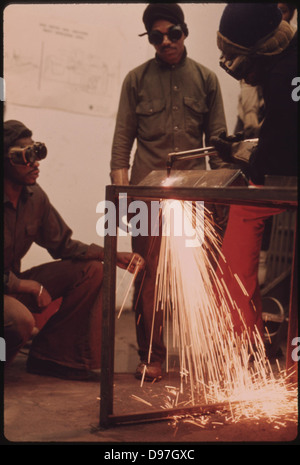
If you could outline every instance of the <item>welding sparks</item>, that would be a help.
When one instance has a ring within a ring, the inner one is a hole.
[[[148,402],[140,397],[133,394],[132,393],[131,398],[132,398],[136,400],[149,406],[151,406],[153,405],[149,402]]]
[[[126,304],[129,293],[137,276],[140,271],[142,265],[142,261],[139,257],[135,266],[133,273],[131,273],[131,267],[133,263],[135,257],[134,254],[125,272],[124,273],[116,291],[118,293],[120,293],[120,290],[122,286],[122,284],[125,290],[125,294],[122,299],[122,304],[119,311],[118,316],[119,319],[121,315],[125,305]],[[128,285],[124,285],[124,280],[128,279],[128,276],[130,281]]]
[[[231,413],[233,418],[239,418],[243,412],[246,417],[254,414],[254,410],[270,416],[284,405],[287,411],[296,410],[295,398],[287,388],[284,375],[276,379],[265,354],[264,343],[257,329],[251,335],[244,322],[242,313],[231,297],[224,280],[217,277],[218,261],[220,256],[224,260],[220,248],[221,243],[214,224],[208,211],[194,210],[191,202],[177,202],[177,207],[182,209],[186,221],[194,231],[194,247],[186,247],[188,236],[170,234],[175,228],[170,227],[170,223],[183,215],[170,214],[174,206],[174,201],[165,200],[162,206],[162,215],[169,234],[162,233],[162,238],[156,282],[156,303],[154,311],[163,310],[167,327],[172,319],[173,346],[178,350],[180,364],[181,392],[188,387],[192,404],[196,405],[199,395],[204,396],[206,404],[222,402],[232,404]],[[244,328],[241,335],[236,335],[231,316],[231,307],[236,308]],[[243,293],[248,294],[238,276],[234,275]],[[196,217],[204,214],[204,222]],[[285,403],[285,398],[290,400]]]
[[[288,383],[288,376],[278,367],[278,372],[275,376],[265,353],[264,343],[257,328],[250,334],[242,315],[242,310],[238,307],[230,294],[223,277],[218,277],[217,271],[223,274],[218,262],[225,259],[221,251],[221,242],[210,214],[203,206],[203,210],[195,209],[192,202],[184,202],[165,200],[162,204],[163,227],[160,251],[155,290],[155,304],[153,322],[157,311],[163,310],[165,326],[172,334],[172,344],[179,356],[180,387],[169,389],[162,408],[173,408],[204,404],[224,404],[228,413],[225,421],[238,421],[242,418],[259,418],[263,416],[282,424],[283,417],[294,419],[297,412],[297,387]],[[244,330],[238,335],[235,330],[232,319],[232,308],[238,314]],[[202,427],[206,424],[206,416],[196,419],[190,415],[186,415],[184,421],[194,422]],[[184,231],[176,236],[174,224],[177,218],[184,219]],[[233,275],[245,296],[249,295],[237,274]],[[188,391],[189,399],[182,402],[179,397]],[[175,423],[184,417],[173,416]],[[131,286],[136,276],[135,272],[129,285]],[[151,342],[148,359],[151,360]],[[144,375],[141,381],[141,387],[144,381]]]

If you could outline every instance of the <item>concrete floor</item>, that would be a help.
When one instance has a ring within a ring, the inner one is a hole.
[[[27,355],[24,349],[6,371],[4,381],[4,411],[3,422],[4,434],[1,444],[94,444],[101,445],[104,458],[109,458],[108,454],[126,451],[136,451],[143,444],[145,457],[149,454],[153,454],[164,445],[181,450],[193,450],[196,458],[199,445],[218,443],[223,445],[256,443],[263,444],[283,444],[295,441],[298,431],[296,416],[288,420],[283,417],[281,426],[267,419],[245,419],[235,423],[229,420],[228,410],[223,408],[198,417],[197,424],[190,422],[187,416],[177,420],[173,418],[159,421],[117,426],[106,429],[99,429],[100,393],[100,382],[89,382],[67,381],[54,378],[28,374],[25,368]],[[170,371],[161,382],[153,384],[145,383],[141,386],[139,381],[135,379],[133,375],[138,361],[137,356],[133,313],[126,310],[116,322],[114,396],[114,415],[136,413],[159,410],[167,405],[169,390],[168,386],[175,386],[179,379],[176,370]]]

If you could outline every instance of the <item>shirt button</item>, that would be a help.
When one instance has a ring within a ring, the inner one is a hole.
[[[174,111],[177,111],[178,110],[178,106],[176,105],[174,105],[173,108]]]
[[[174,85],[173,88],[174,91],[178,91],[178,86],[176,85]]]
[[[178,126],[174,126],[174,131],[178,131],[179,127],[178,129]]]
[[[153,109],[151,109],[153,108],[149,109],[149,113],[153,113]]]

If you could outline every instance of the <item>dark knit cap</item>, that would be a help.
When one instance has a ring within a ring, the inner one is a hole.
[[[180,24],[184,24],[184,14],[182,10],[178,4],[172,3],[152,3],[147,6],[144,12],[143,17],[143,21],[146,29],[149,34],[155,21],[158,20],[163,19],[168,21],[175,25]]]
[[[4,143],[4,153],[7,153],[10,147],[13,146],[16,141],[21,138],[26,137],[31,137],[32,135],[32,131],[27,128],[23,123],[15,120],[9,120],[5,122],[4,123],[4,133],[3,137]]]
[[[230,3],[225,7],[220,21],[219,32],[232,42],[245,47],[252,47],[261,39],[267,36],[277,28],[282,20],[282,16],[281,12],[275,3]]]

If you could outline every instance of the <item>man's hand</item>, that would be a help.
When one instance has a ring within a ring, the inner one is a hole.
[[[210,142],[216,149],[223,160],[228,163],[236,163],[236,160],[234,160],[233,155],[233,144],[241,141],[244,137],[242,133],[239,133],[235,135],[227,136],[225,132],[223,132],[218,136],[214,136],[210,138]]]
[[[37,305],[39,308],[43,308],[48,306],[52,301],[52,299],[50,295],[46,289],[38,282],[33,280],[24,280],[20,279],[19,284],[17,292],[20,293],[25,293],[32,294],[36,300]]]
[[[46,289],[41,285],[39,287],[39,291],[36,297],[37,304],[39,308],[44,308],[48,306],[52,301],[52,299],[50,295]]]
[[[145,264],[144,260],[139,254],[126,252],[118,252],[117,255],[117,264],[120,268],[125,269],[132,273],[134,273],[138,267],[139,270],[137,271],[139,271],[144,268]]]
[[[114,185],[129,185],[128,173],[128,169],[127,168],[124,168],[120,169],[112,170],[110,174],[111,179],[111,183]]]
[[[244,140],[244,133],[237,133],[236,135],[228,136],[224,133],[220,133],[219,137],[212,137],[210,140],[211,143],[216,149],[219,153],[220,157],[226,162],[235,164],[240,169],[247,175],[249,164],[250,158],[253,152],[257,148],[258,139],[252,139]]]

